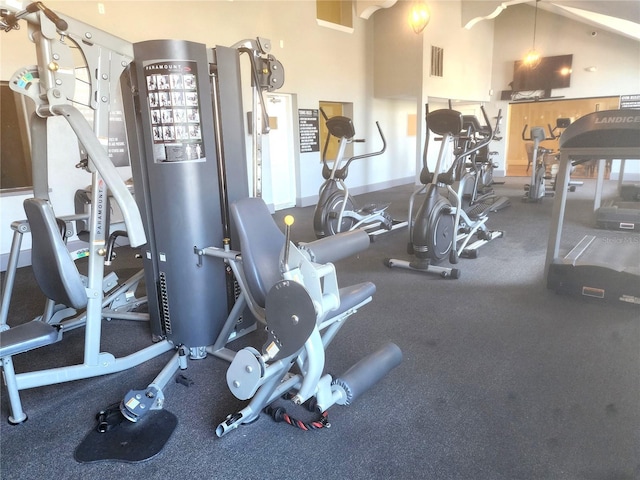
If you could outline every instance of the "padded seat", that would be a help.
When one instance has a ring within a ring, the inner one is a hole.
[[[87,303],[87,294],[81,277],[67,249],[60,231],[60,227],[50,204],[46,199],[30,198],[24,201],[24,207],[32,234],[32,266],[37,284],[46,296],[57,303],[74,308],[84,308]],[[63,337],[60,327],[38,320],[33,321],[13,327],[0,333],[0,358],[8,357],[57,342]]]
[[[364,282],[346,287],[344,287],[339,289],[340,299],[340,305],[336,310],[332,310],[329,314],[333,317],[339,315],[356,306],[374,294],[376,290],[376,286],[371,282]]]
[[[26,352],[37,348],[55,343],[62,338],[62,332],[57,326],[53,326],[38,320],[34,320],[14,327],[0,333],[0,358]]]
[[[273,285],[282,279],[280,267],[280,254],[285,242],[285,236],[275,223],[264,201],[259,198],[244,198],[232,204],[230,209],[240,241],[240,248],[243,259],[242,265],[250,295],[259,306],[264,308],[267,294]],[[375,284],[370,281],[340,288],[340,306],[335,310],[331,311],[329,315],[333,317],[343,313],[361,303],[374,294],[376,290]]]

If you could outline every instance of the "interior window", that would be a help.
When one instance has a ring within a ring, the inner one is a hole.
[[[325,115],[329,118],[336,116],[346,116],[352,119],[353,113],[353,104],[336,102],[321,101],[319,104],[319,108],[324,112],[324,116],[321,112],[319,119],[319,124],[320,146],[321,154],[329,135],[326,125]],[[327,160],[332,161],[336,158],[339,146],[339,139],[332,137],[329,140],[326,153]],[[348,157],[353,155],[353,145],[348,143],[345,155]]]
[[[0,148],[0,190],[7,191],[17,189],[32,188],[32,177],[30,153],[30,145],[27,127],[27,113],[23,96],[16,93],[11,90],[7,81],[0,81],[0,144],[3,148]]]
[[[349,29],[353,28],[353,0],[316,0],[317,16],[319,23],[324,22],[348,28]]]

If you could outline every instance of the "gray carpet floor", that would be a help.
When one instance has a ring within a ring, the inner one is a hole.
[[[170,358],[170,352],[131,370],[107,376],[22,391],[22,399],[30,420],[19,426],[8,426],[6,390],[2,390],[0,433],[0,475],[1,479],[174,478],[267,479],[473,479],[628,480],[640,478],[640,309],[558,295],[546,288],[544,263],[552,199],[531,205],[520,201],[524,179],[510,178],[495,191],[512,199],[512,206],[491,216],[489,227],[505,231],[504,237],[483,246],[477,259],[460,260],[461,279],[449,280],[385,266],[384,258],[406,258],[406,229],[379,236],[367,251],[336,263],[340,286],[370,280],[378,286],[373,301],[351,317],[327,351],[327,371],[339,374],[387,341],[393,341],[403,350],[403,363],[349,407],[335,406],[328,411],[331,428],[306,432],[263,416],[257,421],[218,439],[214,427],[244,404],[229,393],[225,380],[226,362],[212,357],[190,362],[186,373],[193,385],[168,384],[165,409],[178,416],[178,425],[163,451],[151,460],[135,464],[112,462],[81,464],[74,460],[74,450],[95,424],[95,412],[120,399],[131,388],[145,388]],[[83,330],[73,330],[61,343],[17,356],[14,360],[17,372],[82,361]],[[120,356],[150,343],[146,324],[113,320],[103,324],[103,349]],[[19,269],[9,320],[13,326],[39,315],[44,300],[35,286],[30,267]],[[594,185],[589,181],[569,198],[565,248],[592,228],[591,198]],[[360,196],[359,202],[389,202],[395,218],[405,217],[411,185]],[[313,240],[312,207],[283,210],[274,216],[279,223],[288,212],[296,216],[292,237],[299,242]],[[123,247],[113,267],[124,277],[140,268],[130,249]],[[609,232],[610,237],[638,243],[638,235]],[[262,346],[261,333],[255,333],[255,346]]]

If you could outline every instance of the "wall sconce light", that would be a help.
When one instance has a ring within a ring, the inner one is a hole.
[[[538,67],[541,61],[541,57],[540,53],[536,50],[535,46],[536,34],[537,22],[537,18],[538,4],[539,0],[536,0],[535,7],[534,19],[533,38],[532,48],[526,55],[523,60],[524,65],[530,69],[534,69]]]
[[[409,17],[409,23],[414,33],[419,34],[425,29],[429,22],[431,17],[431,13],[427,3],[423,0],[413,2],[413,5]]]

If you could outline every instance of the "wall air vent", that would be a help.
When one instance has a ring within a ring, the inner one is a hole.
[[[440,47],[431,46],[431,62],[430,75],[437,77],[443,77],[443,63],[444,49]]]

